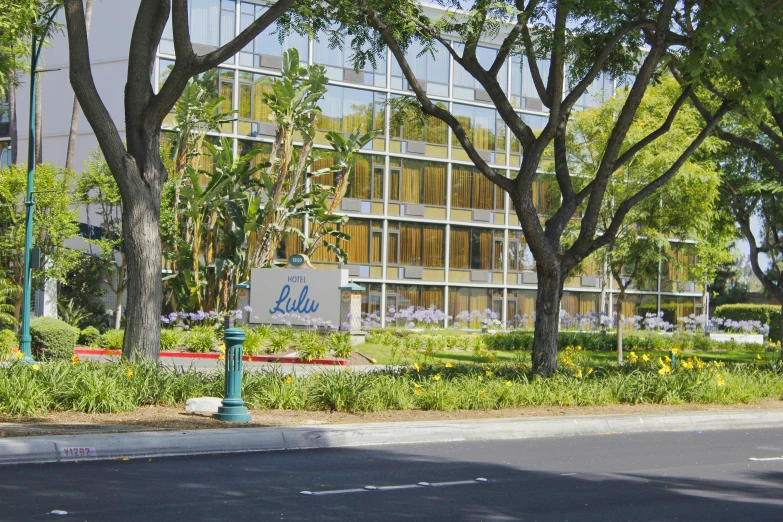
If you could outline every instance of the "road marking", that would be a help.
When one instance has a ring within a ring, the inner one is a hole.
[[[561,476],[573,476],[578,474],[576,473],[563,473],[565,474],[561,474]]]
[[[783,456],[779,457],[775,457],[759,458],[753,457],[749,458],[749,461],[778,461],[783,460]]]
[[[418,489],[436,487],[445,487],[463,485],[474,485],[488,482],[488,479],[481,477],[471,480],[440,482],[421,482],[414,484],[409,484],[382,486],[377,486],[369,485],[362,488],[355,488],[339,490],[310,491],[306,490],[299,493],[303,495],[316,496],[355,493],[361,493],[373,491],[386,491],[410,489]]]

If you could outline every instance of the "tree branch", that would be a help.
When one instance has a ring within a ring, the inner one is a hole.
[[[531,75],[536,91],[544,106],[551,109],[552,101],[551,96],[549,95],[542,79],[540,71],[538,67],[535,50],[531,35],[527,23],[521,28],[523,41],[525,49],[525,53],[531,73]]]
[[[64,5],[69,45],[70,82],[78,99],[86,118],[94,130],[99,143],[112,173],[119,173],[125,171],[124,159],[126,151],[119,133],[96,88],[91,69],[88,40],[82,0],[65,0]],[[118,178],[118,184],[123,181]]]
[[[642,149],[669,131],[680,109],[693,91],[693,84],[687,86],[675,102],[670,110],[664,123],[657,129],[653,131],[631,147],[617,159],[614,169],[617,170],[621,167]]]
[[[448,125],[476,167],[492,182],[506,191],[511,191],[512,183],[510,179],[497,173],[479,155],[459,121],[448,111],[437,106],[428,97],[409,65],[403,51],[397,43],[389,29],[383,22],[376,11],[371,11],[370,16],[372,24],[379,32],[397,61],[411,88],[414,92],[421,106],[424,113],[442,120]]]

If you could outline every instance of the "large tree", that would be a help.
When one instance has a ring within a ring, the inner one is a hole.
[[[708,152],[718,150],[719,139],[710,138],[698,153],[685,162],[670,182],[632,208],[610,242],[593,256],[606,268],[605,278],[613,278],[617,289],[617,339],[618,363],[623,364],[623,307],[629,289],[643,288],[657,280],[662,263],[677,264],[677,258],[673,240],[694,240],[701,242],[717,239],[709,234],[716,208],[720,180],[715,160]],[[684,107],[672,122],[669,132],[634,155],[608,183],[604,202],[599,213],[599,228],[608,229],[617,212],[617,206],[664,173],[701,131],[703,122],[694,107]],[[570,164],[577,189],[593,179],[609,137],[613,115],[619,113],[624,102],[625,91],[620,91],[599,108],[585,110],[574,116],[569,141]],[[675,80],[669,76],[647,90],[626,139],[631,142],[637,142],[657,128],[661,119],[665,119],[680,90]],[[687,243],[676,243],[684,248],[700,248]],[[705,246],[700,249],[706,254],[710,250]]]
[[[509,195],[537,265],[538,282],[533,357],[535,371],[550,376],[556,369],[558,318],[564,282],[573,268],[594,252],[612,241],[630,210],[665,184],[703,143],[730,107],[729,102],[718,107],[694,138],[660,175],[618,204],[612,220],[605,229],[599,227],[599,216],[610,182],[636,154],[666,133],[699,77],[686,84],[657,128],[634,143],[627,136],[646,90],[674,54],[696,66],[705,56],[704,42],[720,39],[755,17],[751,2],[679,2],[675,0],[638,0],[630,2],[608,2],[596,0],[519,0],[498,3],[481,0],[464,5],[455,0],[441,1],[447,12],[433,15],[433,11],[417,3],[392,0],[360,0],[355,3],[358,14],[341,19],[347,30],[360,36],[353,40],[356,61],[370,60],[373,54],[388,46],[425,116],[445,121],[457,141],[480,172]],[[411,66],[405,50],[414,42],[424,46],[425,52],[438,44],[481,86],[522,150],[522,164],[512,180],[493,169],[476,149],[460,117],[432,99]],[[603,72],[628,83],[628,94],[613,123],[594,178],[580,190],[574,188],[566,148],[570,117],[576,104]],[[498,75],[512,54],[527,62],[537,95],[548,113],[546,126],[537,134],[511,104]],[[535,206],[534,187],[545,151],[554,148],[555,173],[561,196],[560,207],[543,224]],[[578,208],[585,206],[577,239],[565,249],[562,240],[566,227]],[[477,51],[480,41],[495,40],[501,46],[492,61],[480,61]],[[548,73],[538,66],[543,59],[549,60]],[[454,37],[464,43],[452,44]],[[687,40],[697,43],[686,47]]]
[[[162,256],[159,230],[161,194],[167,175],[160,153],[161,125],[192,77],[216,67],[237,53],[266,28],[286,17],[291,9],[296,21],[312,18],[311,23],[317,25],[324,16],[310,16],[320,5],[292,0],[277,0],[265,12],[229,42],[204,54],[197,54],[191,41],[189,23],[189,2],[185,0],[140,0],[128,51],[128,65],[124,103],[126,137],[124,141],[98,92],[92,74],[83,0],[64,0],[64,6],[69,46],[71,84],[87,119],[95,133],[102,152],[118,185],[123,204],[123,237],[128,263],[128,295],[123,355],[131,359],[136,355],[155,359],[159,353],[159,322],[162,299]],[[158,45],[170,14],[177,59],[166,81],[156,94],[151,81]]]
[[[783,47],[783,2],[771,1],[750,7],[753,14],[751,20],[737,27],[731,38],[699,43],[708,48],[713,60],[701,67],[702,88],[692,90],[688,96],[704,118],[713,118],[720,107],[730,104],[733,110],[716,129],[715,135],[726,143],[722,159],[724,202],[734,217],[743,236],[749,243],[749,261],[753,272],[768,293],[783,306],[783,184],[783,64],[780,58]],[[675,76],[683,85],[693,80],[692,64],[675,60],[669,65]],[[765,267],[765,257],[771,266]]]

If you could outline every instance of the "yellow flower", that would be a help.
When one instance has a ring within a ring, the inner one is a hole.
[[[719,376],[717,379],[717,384],[720,388],[721,387],[725,385],[725,383],[722,378],[722,377]]]
[[[248,362],[252,362],[252,357],[249,356],[248,358]]]
[[[40,365],[36,364],[35,363],[32,367],[33,370],[35,371],[39,371],[40,369]]]
[[[578,345],[576,348],[577,351],[581,351],[582,349],[581,345]]]
[[[508,387],[514,386],[513,385],[512,381],[508,380],[510,381],[506,381],[505,385]]]
[[[218,358],[218,360],[225,360],[225,354],[221,354]]]
[[[21,351],[17,351],[16,354],[17,359],[21,359],[23,357],[23,353]]]
[[[445,366],[446,368],[450,368],[454,367],[454,364],[450,362],[446,363]]]
[[[666,375],[671,373],[671,368],[668,366],[663,366],[658,370],[658,374],[662,375]]]
[[[421,389],[419,386],[416,386],[414,390],[415,393],[417,394],[421,393],[422,390]]]
[[[694,366],[692,359],[687,359],[689,360],[684,361],[681,363],[681,367],[686,370],[692,370]]]
[[[643,354],[641,357],[642,362],[646,363],[650,361],[651,357],[649,354]]]
[[[483,380],[483,376],[480,375],[477,377],[479,381],[482,381]]]
[[[760,360],[763,358],[760,356],[761,355],[757,353],[756,355],[756,359],[759,360]]]
[[[370,359],[370,360],[373,364],[377,364],[377,360],[373,358]]]
[[[72,363],[74,364],[78,364],[80,362],[80,358],[76,355],[75,354],[72,358]]]
[[[588,375],[588,376],[593,373],[593,369],[592,367],[588,367],[586,370],[586,375]]]
[[[671,359],[667,356],[666,355],[663,359],[666,364],[670,364],[671,363]]]
[[[219,351],[224,353],[226,349],[225,346],[225,345],[221,346],[220,345]]]
[[[671,349],[671,352],[676,355],[677,354],[679,353],[679,349],[678,349],[677,345]]]
[[[287,383],[293,382],[292,381],[292,380],[291,376],[286,376],[285,381]]]
[[[489,370],[486,370],[485,372],[486,376],[491,377],[493,376],[493,372]]]
[[[421,365],[420,367],[419,363],[414,363],[413,367],[417,372],[421,370]]]
[[[583,376],[581,368],[577,368],[576,373],[576,377],[581,379]]]
[[[125,375],[129,377],[133,376],[133,371],[131,369],[127,369],[125,373]]]
[[[438,381],[441,379],[441,375],[439,374],[437,374],[433,376],[433,380]]]
[[[634,364],[637,362],[638,358],[638,357],[635,352],[631,351],[628,356],[628,359],[629,363]]]

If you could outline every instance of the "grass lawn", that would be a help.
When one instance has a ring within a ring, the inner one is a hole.
[[[392,348],[378,344],[365,343],[356,347],[357,351],[383,365],[392,364],[410,364],[414,360],[402,356],[402,349],[394,353]],[[756,355],[760,352],[750,351],[683,351],[678,356],[687,358],[695,356],[706,361],[716,360],[726,362],[741,362],[750,363],[756,361]],[[433,359],[437,361],[460,363],[476,363],[489,362],[486,358],[476,356],[472,351],[456,350],[436,351],[432,354]],[[497,362],[520,362],[530,363],[530,351],[489,351],[495,355]],[[616,351],[584,351],[593,365],[616,365],[617,355]],[[647,353],[656,358],[669,355],[669,351],[642,351],[634,350],[636,354],[640,356]],[[627,350],[625,356],[630,352]]]

